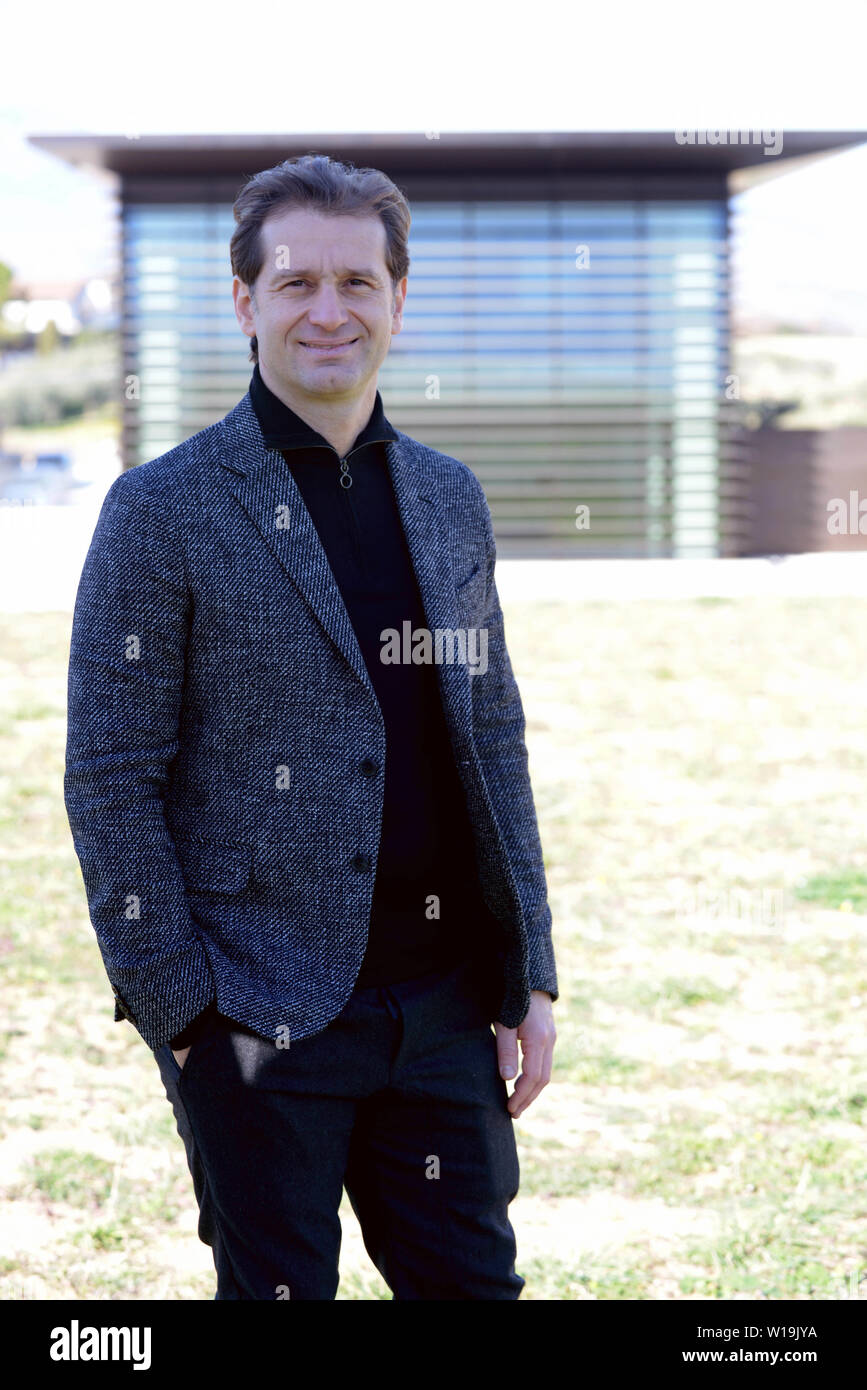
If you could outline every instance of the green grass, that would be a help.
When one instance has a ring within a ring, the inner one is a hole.
[[[58,1150],[39,1155],[34,1163],[31,1176],[33,1186],[39,1194],[51,1203],[63,1202],[74,1206],[97,1207],[106,1202],[111,1186],[113,1172],[112,1165],[92,1154],[69,1150]]]
[[[867,873],[854,869],[846,869],[830,875],[818,875],[796,888],[797,897],[803,901],[813,902],[824,907],[862,914],[867,914]]]
[[[571,1264],[561,1261],[535,1257],[518,1265],[518,1271],[526,1282],[520,1299],[531,1301],[572,1301],[582,1299],[625,1300],[650,1298],[651,1269],[639,1266],[624,1266],[597,1258],[589,1262]]]
[[[863,740],[863,600],[762,600],[506,605],[508,644],[528,716],[528,747],[550,889],[560,987],[554,1079],[516,1124],[522,1184],[512,1212],[527,1300],[839,1299],[867,1267],[867,1072],[863,1042],[867,1013],[863,915],[867,910],[867,866],[860,809],[867,750]],[[4,1204],[22,1235],[0,1262],[0,1298],[212,1299],[215,1279],[209,1251],[196,1240],[196,1208],[184,1152],[151,1055],[132,1027],[113,1023],[113,1002],[91,925],[62,800],[68,615],[0,616],[0,962],[4,977],[4,1020],[0,1036]],[[356,1238],[344,1241],[338,1300],[384,1301],[392,1296]],[[742,910],[781,890],[785,906],[778,920]],[[695,917],[682,908],[691,895],[719,908]],[[341,1212],[346,1238],[355,1220],[345,1200]]]

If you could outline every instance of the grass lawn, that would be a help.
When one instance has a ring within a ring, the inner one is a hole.
[[[834,1299],[863,1294],[867,1278],[867,1056],[867,861],[860,818],[867,766],[867,667],[864,660],[867,600],[746,599],[504,606],[510,651],[527,712],[527,739],[549,881],[561,994],[554,1008],[558,1034],[553,1081],[516,1124],[523,1180],[512,1213],[527,1299]],[[211,1299],[215,1286],[210,1251],[196,1239],[197,1211],[182,1146],[151,1053],[129,1024],[113,1024],[113,1002],[92,928],[62,798],[69,615],[0,616],[0,960],[3,969],[0,1298]],[[388,1299],[344,1197],[340,1299]]]

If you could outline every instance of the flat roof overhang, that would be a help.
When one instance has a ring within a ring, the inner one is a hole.
[[[732,192],[786,173],[805,162],[867,142],[867,131],[782,131],[782,151],[776,155],[766,154],[761,131],[727,130],[725,144],[678,143],[675,132],[441,132],[434,140],[423,132],[401,133],[172,134],[152,135],[41,134],[28,136],[30,144],[67,162],[127,178],[239,177],[303,153],[325,153],[359,165],[385,163],[391,177],[400,178],[402,171],[415,176],[473,177],[482,167],[487,175],[525,179],[535,176],[624,175],[646,172],[671,176],[733,175]]]

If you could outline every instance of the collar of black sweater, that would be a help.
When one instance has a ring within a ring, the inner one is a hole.
[[[284,451],[309,448],[324,447],[336,453],[329,441],[308,424],[272,392],[263,381],[257,363],[254,368],[249,389],[252,402],[267,447]],[[377,389],[373,410],[366,425],[356,438],[347,454],[368,443],[398,440],[398,434],[386,418],[380,393]]]

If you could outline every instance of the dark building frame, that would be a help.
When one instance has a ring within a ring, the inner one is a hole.
[[[428,321],[421,315],[423,359],[445,363],[462,384],[449,400],[428,400],[420,389],[419,366],[410,371],[413,348],[397,337],[380,377],[388,416],[398,428],[468,462],[486,487],[502,555],[729,555],[741,553],[749,527],[749,446],[726,392],[729,358],[728,210],[734,175],[744,183],[780,174],[797,162],[864,141],[857,132],[784,133],[782,153],[768,156],[761,132],[726,132],[720,144],[679,143],[674,132],[428,134],[318,134],[274,136],[34,136],[32,143],[72,163],[117,175],[122,226],[123,462],[132,467],[218,418],[242,395],[251,370],[241,329],[230,380],[223,382],[214,359],[212,396],[185,391],[184,411],[169,423],[158,445],[142,435],[142,408],[124,389],[142,370],[137,308],[136,219],[147,220],[147,211],[192,206],[224,215],[248,175],[295,155],[313,152],[383,169],[407,194],[416,224],[446,209],[468,255],[490,235],[507,235],[508,212],[500,213],[502,233],[492,232],[484,210],[511,207],[516,225],[526,209],[539,245],[557,243],[560,262],[540,252],[540,272],[519,313],[516,342],[528,342],[539,316],[534,299],[551,278],[549,340],[563,346],[536,354],[554,385],[537,393],[498,389],[498,352],[508,381],[514,380],[515,354],[504,353],[495,333],[481,334],[485,311],[463,320],[465,342],[438,351],[422,329],[436,317],[428,294]],[[562,255],[586,217],[598,240],[597,280],[579,289],[562,275]],[[689,299],[690,259],[698,263],[696,301],[708,296],[694,348],[673,351],[674,334],[691,330],[672,327],[669,299]],[[581,532],[573,516],[580,503],[589,507],[590,525]],[[225,295],[230,300],[229,235],[225,235]],[[413,264],[406,318],[413,333]],[[701,214],[700,230],[690,234],[690,206]],[[692,427],[688,404],[692,377],[697,402]],[[588,325],[598,346],[580,341]],[[474,374],[474,356],[489,365]],[[513,305],[508,291],[496,309]]]

